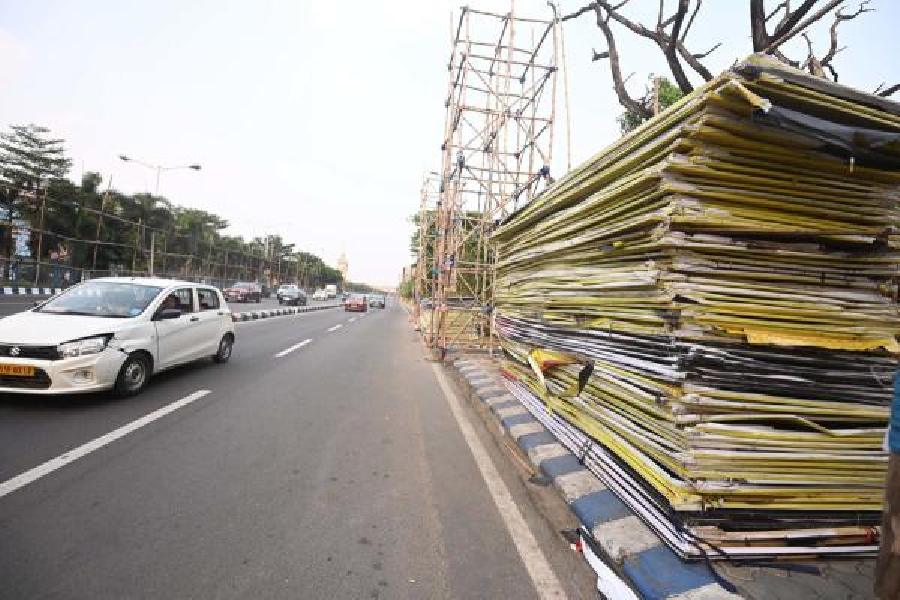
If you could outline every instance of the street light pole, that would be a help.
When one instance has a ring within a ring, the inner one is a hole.
[[[124,162],[133,162],[149,169],[155,170],[156,174],[155,196],[159,197],[160,180],[162,171],[182,169],[190,169],[196,171],[201,171],[201,165],[197,164],[170,166],[154,165],[128,156],[121,153],[118,158]],[[153,277],[155,266],[155,230],[151,228],[151,233],[150,254],[148,264],[149,275]],[[163,251],[165,259],[165,243]],[[226,265],[227,263],[227,254],[226,256]]]
[[[149,163],[122,154],[118,157],[124,162],[132,162],[156,171],[156,177],[155,196],[159,196],[160,180],[162,172],[171,170],[188,169],[199,171],[202,169],[200,164],[181,165],[169,166],[157,165]]]

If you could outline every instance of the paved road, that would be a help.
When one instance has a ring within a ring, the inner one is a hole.
[[[508,516],[498,509],[452,410],[401,309],[391,308],[358,317],[332,310],[238,324],[236,351],[228,366],[200,363],[161,375],[143,395],[126,401],[100,396],[53,399],[0,397],[0,482],[202,389],[207,395],[7,495],[0,498],[0,598],[532,598],[538,595],[508,527]],[[544,492],[529,489],[499,447],[483,442],[544,554],[571,597],[591,597],[582,560],[569,551],[532,503]],[[462,405],[482,441],[491,438],[470,406]],[[308,344],[280,357],[274,356],[308,338]]]

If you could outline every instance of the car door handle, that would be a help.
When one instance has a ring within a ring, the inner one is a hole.
[[[195,316],[194,316],[190,318],[191,323],[192,322],[196,322],[199,321],[199,317]]]

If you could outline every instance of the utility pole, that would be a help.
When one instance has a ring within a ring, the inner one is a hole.
[[[35,265],[35,271],[34,286],[37,287],[39,282],[40,270],[40,264],[42,251],[45,220],[46,198],[46,193],[41,197],[40,214],[40,223],[38,237],[37,251]],[[40,186],[38,186],[37,191],[38,195],[40,192]]]
[[[149,265],[149,275],[152,276],[154,275],[154,267],[155,245],[155,230],[151,230],[150,250]]]
[[[660,80],[659,76],[653,76],[653,115],[655,116],[659,114],[660,110],[659,94],[660,88]]]
[[[95,241],[93,250],[92,269],[92,277],[95,270],[96,272],[97,262],[97,258],[99,243],[104,211],[105,203],[110,193],[112,178],[110,179],[107,190],[101,197],[100,210],[97,219],[97,225],[95,235]]]

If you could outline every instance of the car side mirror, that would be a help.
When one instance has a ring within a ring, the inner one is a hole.
[[[154,320],[163,320],[178,319],[182,314],[181,309],[164,309],[158,312],[154,318]]]

